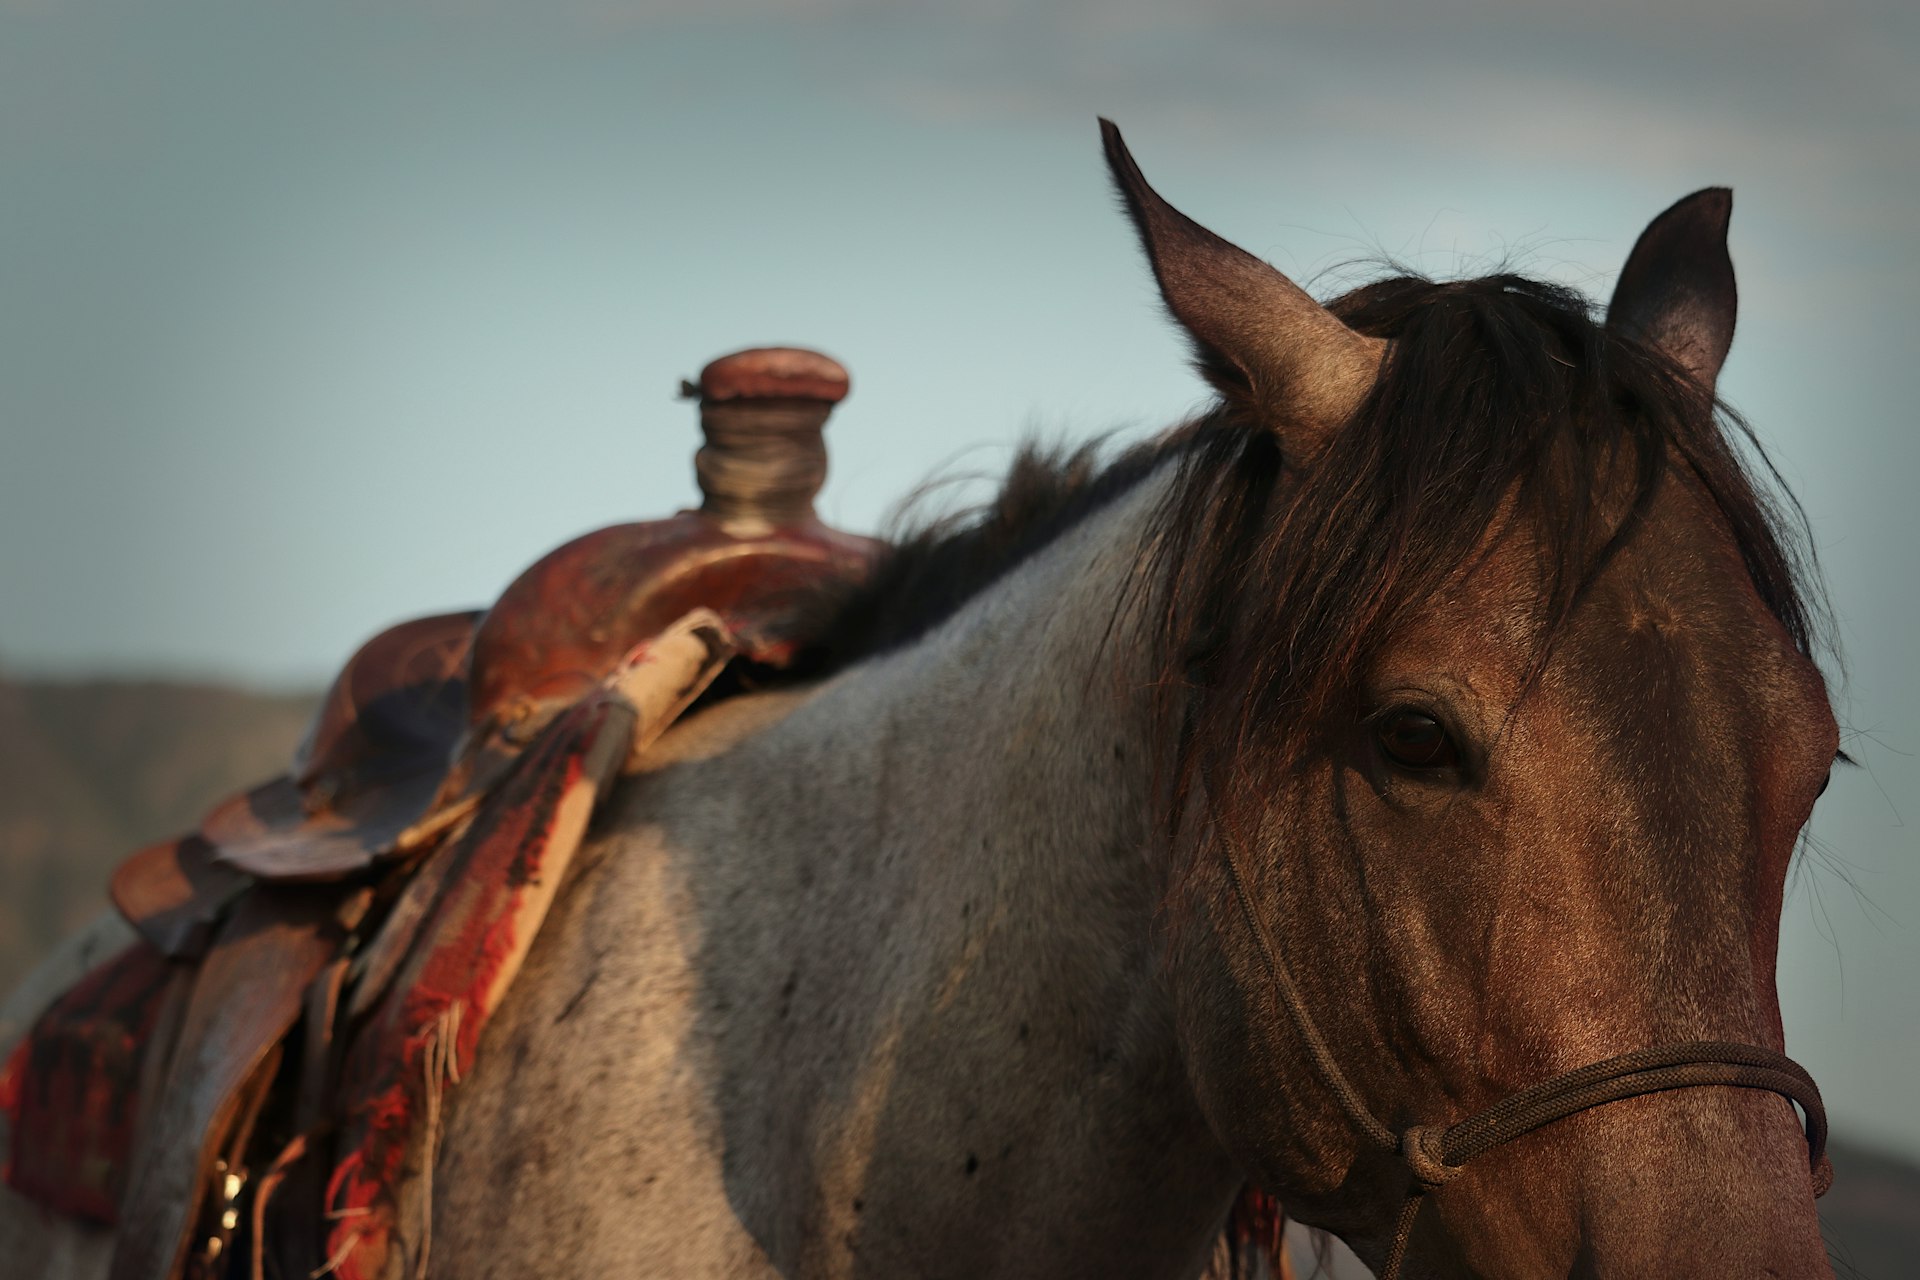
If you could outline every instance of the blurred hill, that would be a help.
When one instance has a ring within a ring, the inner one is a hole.
[[[120,858],[140,845],[185,830],[217,799],[283,770],[316,703],[318,694],[261,694],[214,686],[146,681],[41,682],[0,680],[0,993],[12,988],[40,954],[103,908],[105,880]],[[1820,1210],[1839,1276],[1891,1280],[1913,1275],[1920,1255],[1920,1167],[1848,1142],[1831,1146],[1837,1181]],[[1323,1245],[1324,1269],[1316,1269],[1311,1239],[1297,1228],[1290,1233],[1298,1275],[1358,1280],[1369,1274],[1338,1244]]]
[[[106,879],[119,860],[139,846],[177,833],[194,824],[212,801],[283,770],[318,699],[318,694],[262,694],[206,685],[144,681],[17,681],[0,678],[0,990],[11,989],[41,954],[103,907]]]

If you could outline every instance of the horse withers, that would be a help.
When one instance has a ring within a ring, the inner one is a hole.
[[[467,1075],[447,1093],[430,1188],[432,1275],[1181,1277],[1262,1265],[1234,1208],[1254,1185],[1298,1220],[1335,1232],[1373,1266],[1409,1276],[1829,1276],[1815,1213],[1818,1095],[1785,1058],[1773,973],[1785,872],[1836,751],[1797,528],[1742,461],[1742,429],[1712,395],[1736,310],[1722,190],[1687,197],[1641,236],[1602,321],[1573,293],[1510,275],[1445,283],[1386,278],[1326,305],[1162,202],[1107,126],[1108,155],[1167,305],[1220,398],[1205,416],[1113,461],[1026,454],[979,518],[902,541],[861,587],[822,601],[811,654],[781,687],[720,700],[680,722],[613,794]],[[107,1237],[0,1199],[0,1255],[35,1275],[103,1275]],[[423,1222],[386,1263],[393,1277],[420,1264]],[[51,969],[7,1013],[9,1029],[58,977]]]

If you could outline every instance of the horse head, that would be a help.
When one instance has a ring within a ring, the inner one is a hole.
[[[1736,316],[1724,190],[1687,197],[1650,226],[1632,253],[1604,322],[1571,293],[1511,276],[1452,283],[1388,280],[1323,307],[1280,273],[1188,220],[1153,192],[1109,124],[1107,155],[1166,301],[1224,401],[1192,455],[1218,478],[1178,486],[1158,525],[1168,717],[1169,977],[1190,1074],[1208,1120],[1231,1153],[1299,1219],[1337,1231],[1378,1267],[1404,1221],[1409,1273],[1476,1276],[1827,1275],[1805,1137],[1789,1101],[1763,1087],[1685,1087],[1590,1106],[1450,1165],[1403,1142],[1592,1062],[1677,1042],[1728,1042],[1777,1054],[1784,1040],[1773,974],[1784,884],[1796,843],[1838,747],[1793,541],[1732,443],[1741,430],[1712,392]],[[1412,1167],[1429,1208],[1397,1219]]]

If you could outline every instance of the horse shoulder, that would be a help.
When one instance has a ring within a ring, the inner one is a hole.
[[[450,1276],[567,1272],[735,1276],[772,1274],[772,1267],[731,1203],[722,1120],[714,1093],[715,1001],[702,968],[716,922],[710,864],[728,857],[724,836],[686,837],[678,827],[707,825],[726,805],[718,761],[786,716],[805,696],[773,693],[724,703],[697,716],[655,745],[642,776],[623,780],[579,857],[509,997],[485,1034],[471,1078],[451,1095],[450,1119],[435,1175],[434,1269]]]

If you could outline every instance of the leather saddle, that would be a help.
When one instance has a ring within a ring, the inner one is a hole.
[[[399,1275],[423,1266],[431,1206],[419,1183],[430,1170],[441,1093],[471,1067],[480,1031],[517,973],[600,797],[685,710],[790,665],[807,644],[808,601],[864,576],[881,545],[822,525],[811,504],[825,476],[824,422],[849,385],[841,366],[809,350],[774,348],[744,351],[709,364],[696,385],[706,443],[695,458],[703,505],[665,520],[611,526],[562,545],[526,570],[490,609],[406,621],[369,640],[338,673],[286,773],[217,805],[193,832],[134,853],[113,875],[110,895],[141,941],[90,974],[46,1011],[0,1073],[0,1102],[14,1117],[10,1185],[59,1211],[118,1225],[112,1280],[334,1273],[347,1278]]]

